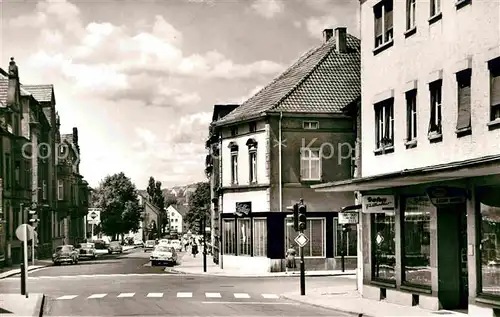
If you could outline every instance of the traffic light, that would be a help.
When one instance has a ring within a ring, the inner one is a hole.
[[[307,218],[306,214],[307,210],[306,204],[305,206],[302,202],[297,205],[298,211],[298,227],[299,231],[302,231],[306,229],[307,227]]]
[[[36,228],[37,224],[39,220],[38,218],[37,211],[36,209],[29,209],[28,213],[29,215],[29,221],[30,225],[31,225]]]
[[[295,231],[299,231],[299,204],[297,203],[293,205],[293,227]]]

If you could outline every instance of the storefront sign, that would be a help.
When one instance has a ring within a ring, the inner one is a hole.
[[[465,189],[461,188],[440,186],[441,187],[430,187],[426,189],[426,192],[433,205],[437,207],[438,206],[457,204],[465,203],[468,195]]]
[[[355,212],[343,212],[338,214],[338,223],[341,224],[358,224],[359,222],[359,213]]]
[[[394,200],[394,195],[379,195],[375,196],[363,196],[362,213],[379,213],[394,212],[395,205]]]
[[[235,215],[239,216],[237,217],[247,216],[251,213],[252,207],[252,203],[250,202],[237,202],[236,205]]]

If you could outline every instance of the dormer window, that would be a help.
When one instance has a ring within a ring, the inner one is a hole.
[[[248,148],[249,158],[249,183],[252,184],[257,183],[257,142],[256,140],[252,138],[247,140],[246,144]]]
[[[315,130],[319,129],[319,122],[317,121],[303,121],[303,129],[310,130]]]
[[[238,128],[236,127],[232,127],[231,130],[231,136],[237,136],[238,134]]]

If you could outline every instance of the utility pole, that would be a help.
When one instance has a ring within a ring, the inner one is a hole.
[[[206,242],[206,217],[205,212],[202,217],[202,230],[201,230],[203,234],[203,268],[204,272],[207,272],[207,261]]]

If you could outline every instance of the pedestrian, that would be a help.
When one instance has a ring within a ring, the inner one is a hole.
[[[191,249],[193,257],[195,258],[197,253],[198,253],[198,245],[195,243],[193,243]]]
[[[286,253],[286,274],[288,274],[288,270],[291,269],[295,269],[296,267],[296,259],[295,261],[296,252],[293,246],[291,245],[288,249]]]

